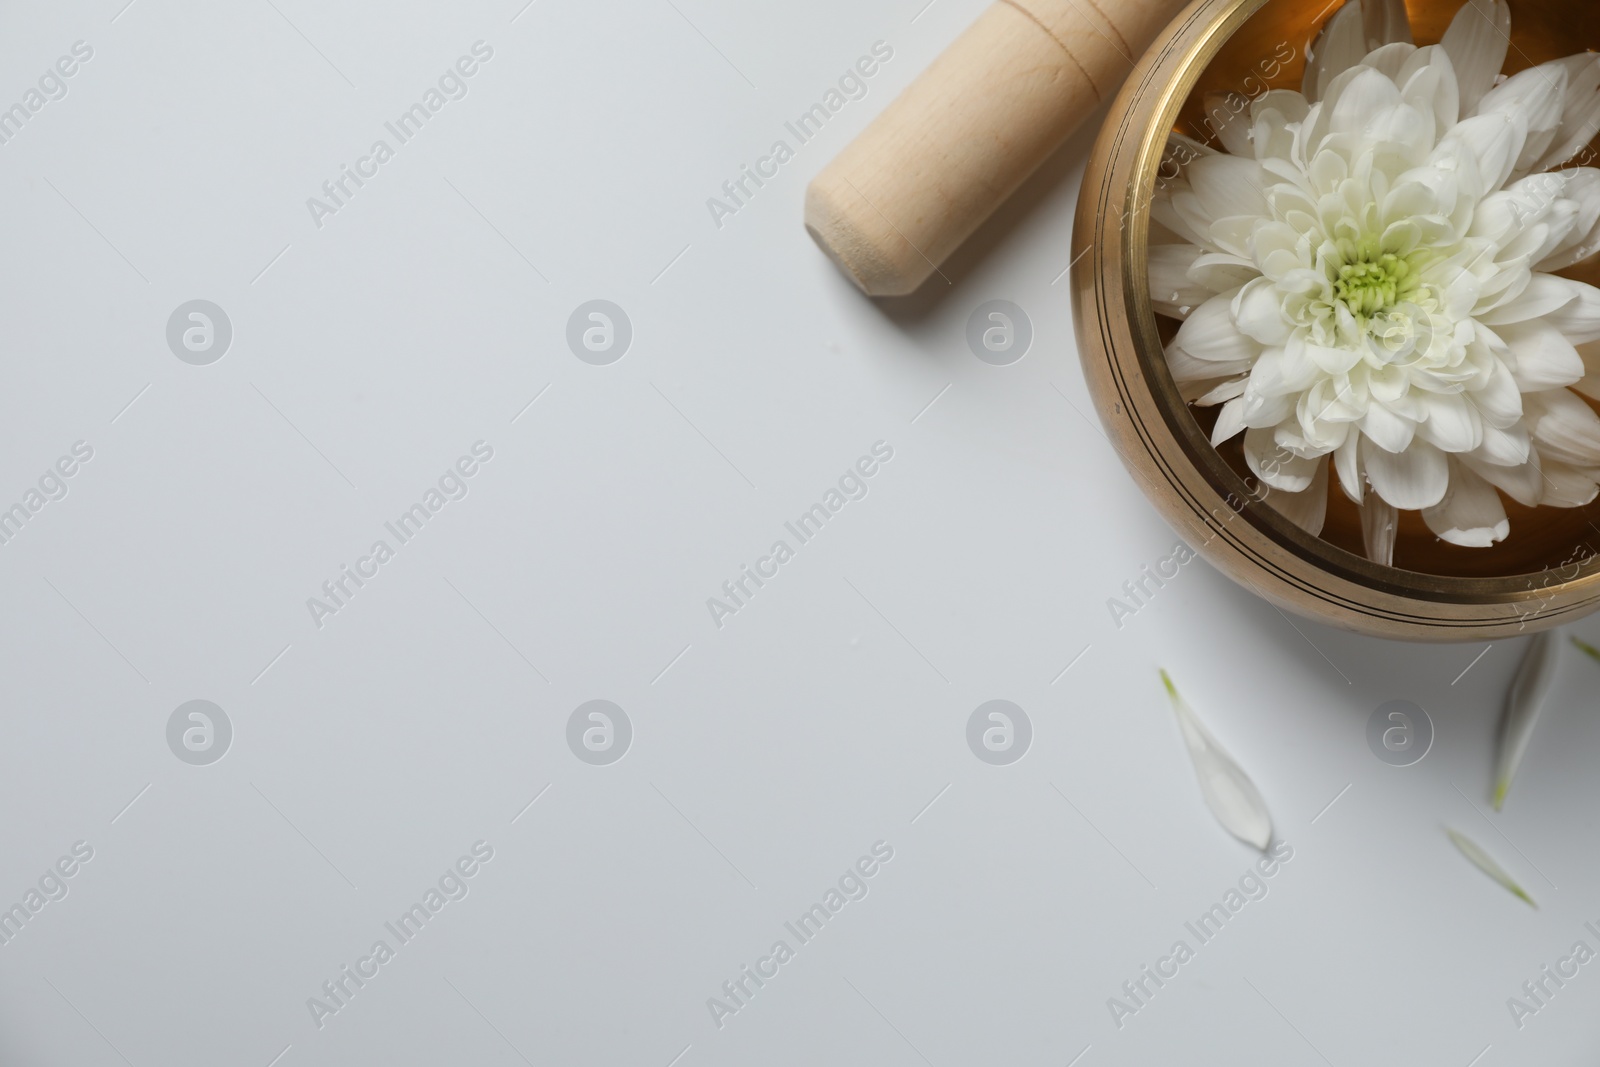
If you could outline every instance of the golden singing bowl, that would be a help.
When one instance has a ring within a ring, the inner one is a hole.
[[[1170,130],[1207,140],[1200,100],[1207,91],[1256,96],[1270,88],[1300,88],[1307,44],[1340,3],[1322,9],[1313,0],[1197,0],[1155,42],[1115,98],[1084,175],[1073,235],[1073,307],[1080,353],[1091,395],[1114,447],[1151,501],[1188,542],[1223,573],[1285,610],[1368,635],[1431,641],[1478,641],[1524,634],[1570,622],[1600,608],[1600,501],[1582,508],[1524,507],[1505,499],[1511,533],[1492,548],[1464,548],[1441,542],[1414,513],[1403,513],[1392,567],[1371,563],[1363,553],[1359,513],[1333,483],[1322,535],[1310,535],[1258,498],[1237,437],[1217,450],[1208,441],[1216,410],[1189,407],[1171,378],[1162,349],[1178,325],[1152,311],[1147,272],[1150,201]],[[1509,0],[1512,18],[1506,73],[1586,49],[1600,51],[1600,5],[1593,0]],[[1407,0],[1416,44],[1437,43],[1463,0]],[[1559,273],[1600,284],[1600,265],[1590,261]]]

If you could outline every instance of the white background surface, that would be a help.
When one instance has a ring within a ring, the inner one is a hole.
[[[1597,665],[1565,647],[1558,686],[1504,815],[1485,815],[1495,717],[1522,647],[1386,645],[1287,619],[1195,561],[1119,629],[1106,602],[1176,544],[1090,421],[1063,276],[1087,132],[1054,159],[951,266],[936,298],[889,310],[858,297],[801,230],[803,185],[981,10],[984,0],[759,5],[707,0],[311,4],[302,0],[97,0],[0,12],[0,103],[9,104],[78,39],[95,55],[0,153],[5,339],[0,498],[9,507],[78,439],[95,455],[0,553],[4,744],[0,744],[0,901],[9,906],[78,840],[95,855],[0,953],[0,1061],[8,1065],[681,1064],[1581,1064],[1600,1052],[1600,965],[1588,966],[1519,1031],[1505,1002],[1599,921]],[[1106,1004],[1254,863],[1208,816],[1155,674],[1164,665],[1266,794],[1293,861],[1120,1030]],[[881,439],[895,454],[841,513],[719,630],[705,603]],[[495,50],[468,86],[320,229],[305,204],[480,39]],[[319,1029],[306,1004],[478,840],[495,849],[469,886]],[[320,629],[305,604],[480,439],[495,458]],[[705,200],[756,158],[880,39],[894,57],[737,215],[714,226]],[[723,1027],[706,1005],[878,840],[894,858]],[[1417,701],[1436,723],[1433,751],[1407,769],[1380,763],[1363,739],[1368,715],[1391,698]],[[1005,368],[980,363],[962,337],[971,310],[996,297],[1024,307],[1036,333],[1027,357]],[[972,709],[995,697],[1017,702],[1033,722],[1032,748],[1010,767],[980,763],[964,740]],[[624,359],[591,367],[566,348],[567,316],[595,297],[622,305],[635,333]],[[235,338],[220,362],[191,367],[166,347],[167,316],[195,297],[226,309]],[[625,708],[635,735],[619,763],[590,767],[566,746],[568,715],[596,697]],[[220,762],[191,767],[166,746],[168,716],[195,697],[225,708],[235,736]],[[1444,838],[1454,825],[1497,854],[1542,904],[1533,911],[1469,867]]]

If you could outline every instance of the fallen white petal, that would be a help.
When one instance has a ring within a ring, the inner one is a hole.
[[[1497,811],[1502,808],[1514,776],[1524,756],[1540,711],[1554,679],[1558,649],[1553,630],[1545,630],[1535,635],[1530,641],[1508,694],[1500,734],[1492,804]]]
[[[1232,835],[1264,851],[1270,843],[1272,834],[1271,820],[1264,801],[1253,782],[1237,763],[1220,745],[1179,694],[1166,672],[1161,670],[1161,678],[1174,708],[1186,746],[1194,764],[1202,794],[1214,815]]]
[[[1531,906],[1539,907],[1528,893],[1517,883],[1507,871],[1475,842],[1454,830],[1447,828],[1449,838],[1466,858],[1496,882]]]

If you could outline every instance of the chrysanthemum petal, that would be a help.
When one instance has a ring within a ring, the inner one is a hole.
[[[1458,121],[1461,114],[1458,85],[1454,68],[1447,53],[1442,47],[1435,45],[1416,49],[1406,60],[1394,80],[1402,88],[1402,99],[1414,106],[1427,106],[1433,108],[1437,130],[1447,129]]]
[[[1199,203],[1184,179],[1178,179],[1164,194],[1154,196],[1151,201],[1152,232],[1157,226],[1183,241],[1209,248],[1209,221],[1203,219],[1198,226],[1177,205],[1181,196]]]
[[[1509,532],[1509,522],[1499,496],[1492,486],[1461,463],[1451,461],[1449,490],[1437,505],[1423,510],[1422,516],[1429,529],[1446,542],[1469,547],[1487,547],[1505,538]]]
[[[1516,772],[1525,755],[1545,699],[1554,684],[1559,648],[1554,633],[1548,630],[1535,635],[1526,650],[1507,697],[1500,733],[1496,762],[1495,783],[1492,800],[1496,811],[1501,810]],[[1526,894],[1518,890],[1511,878],[1490,859],[1485,867],[1477,857],[1473,859],[1492,876],[1527,900]]]
[[[1389,77],[1372,68],[1360,67],[1347,82],[1342,79],[1335,95],[1331,95],[1324,103],[1331,108],[1328,130],[1330,134],[1349,134],[1361,131],[1375,115],[1392,106],[1401,103],[1400,90]]]
[[[1399,44],[1409,45],[1413,41],[1411,28],[1403,0],[1361,0],[1366,45],[1369,51]]]
[[[1336,377],[1325,377],[1315,382],[1301,396],[1297,411],[1297,417],[1305,435],[1316,436],[1313,426],[1329,424],[1343,427],[1362,418],[1368,399],[1358,394],[1355,386],[1347,376]],[[1342,432],[1336,440],[1329,441],[1327,448],[1335,447],[1344,441]]]
[[[1600,289],[1582,282],[1550,275],[1539,275],[1535,277],[1550,277],[1566,284],[1573,296],[1572,300],[1546,315],[1546,322],[1560,331],[1575,345],[1600,340]]]
[[[1326,89],[1335,76],[1360,62],[1367,51],[1365,28],[1360,3],[1348,1],[1328,20],[1307,50],[1307,61],[1302,84],[1302,92],[1307,99],[1314,103],[1322,99]]]
[[[1460,91],[1461,114],[1472,116],[1479,101],[1491,88],[1505,61],[1510,42],[1510,10],[1504,0],[1467,0],[1454,17],[1441,42],[1454,67]]]
[[[1271,842],[1272,832],[1270,816],[1260,792],[1234,758],[1225,750],[1178,693],[1164,669],[1161,677],[1177,716],[1183,738],[1195,768],[1202,794],[1213,814],[1230,833],[1264,851]]]
[[[1484,325],[1496,327],[1548,316],[1576,300],[1579,294],[1575,288],[1580,284],[1555,275],[1534,272],[1529,277],[1527,284],[1516,296],[1487,311],[1479,310],[1476,317]]]
[[[1359,506],[1362,528],[1364,550],[1369,560],[1384,566],[1392,566],[1394,549],[1398,530],[1398,514],[1395,507],[1376,493],[1368,494]]]
[[[1417,424],[1417,433],[1422,439],[1447,452],[1454,453],[1471,451],[1481,444],[1483,436],[1481,416],[1464,394],[1442,394],[1419,391],[1415,394],[1425,415]]]
[[[1247,383],[1247,376],[1240,376],[1219,383],[1195,401],[1198,406],[1212,406],[1240,397]]]
[[[1561,122],[1551,146],[1543,157],[1532,168],[1540,170],[1561,166],[1587,145],[1600,130],[1600,55],[1593,53],[1581,53],[1556,62],[1563,64],[1568,75],[1568,83]]]
[[[1260,275],[1260,271],[1246,258],[1226,253],[1207,252],[1196,259],[1189,269],[1189,279],[1215,293],[1233,291]]]
[[[1544,462],[1542,476],[1545,486],[1540,503],[1555,507],[1582,507],[1592,502],[1600,492],[1600,486],[1596,486],[1596,478],[1600,473],[1600,468],[1584,468],[1552,460]]]
[[[1473,395],[1473,401],[1486,423],[1503,429],[1515,425],[1522,417],[1524,412],[1521,394],[1510,371],[1498,357],[1488,354],[1489,373]]]
[[[1530,507],[1539,505],[1543,499],[1546,485],[1542,472],[1542,462],[1535,451],[1530,453],[1524,462],[1513,465],[1501,465],[1484,461],[1476,454],[1459,457],[1461,461],[1492,485],[1520,504]]]
[[[1182,324],[1173,343],[1197,359],[1215,361],[1253,360],[1260,354],[1261,346],[1251,338],[1240,333],[1233,323],[1231,308],[1234,292],[1213,296],[1194,309]]]
[[[1302,491],[1309,486],[1319,466],[1325,466],[1325,459],[1301,457],[1278,444],[1272,428],[1251,428],[1245,431],[1244,446],[1245,458],[1251,470],[1260,480],[1273,488],[1293,493]]]
[[[1165,354],[1169,370],[1175,382],[1182,384],[1199,382],[1211,383],[1223,377],[1245,374],[1251,370],[1253,361],[1246,359],[1223,361],[1198,359],[1175,344],[1169,344]]]
[[[1447,827],[1447,833],[1450,839],[1469,861],[1503,887],[1537,910],[1538,905],[1523,887],[1496,861],[1480,845],[1453,829]],[[1549,634],[1540,634],[1534,640],[1547,636]]]
[[[1212,446],[1217,446],[1244,431],[1245,427],[1242,419],[1243,401],[1235,398],[1222,405],[1211,435]]]
[[[1565,67],[1560,62],[1541,64],[1513,75],[1487,92],[1479,103],[1479,116],[1501,113],[1517,117],[1526,131],[1526,138],[1514,165],[1514,171],[1527,172],[1550,148],[1562,119],[1568,74]]]
[[[1417,440],[1399,454],[1377,446],[1362,448],[1362,455],[1368,479],[1375,492],[1400,510],[1420,510],[1438,503],[1443,498],[1449,482],[1448,467],[1445,454],[1424,441]]]
[[[1287,492],[1275,489],[1268,489],[1264,500],[1292,522],[1314,536],[1320,534],[1326,519],[1328,488],[1328,461],[1325,457],[1311,461],[1317,464],[1309,485],[1304,490],[1297,492]]]
[[[1575,210],[1566,234],[1561,235],[1549,253],[1534,266],[1539,271],[1555,271],[1579,262],[1600,251],[1600,170],[1586,166],[1535,177],[1561,180],[1560,197],[1574,206]],[[1541,188],[1549,188],[1548,182],[1540,184]]]
[[[1572,233],[1582,220],[1582,202],[1587,196],[1586,182],[1580,181],[1572,195],[1567,195],[1575,175],[1582,175],[1582,170],[1530,175],[1484,197],[1479,204],[1468,233],[1469,237],[1487,242],[1499,251],[1495,258],[1502,263],[1526,252],[1530,262],[1538,262],[1551,253],[1582,239]],[[1549,228],[1547,247],[1526,248],[1528,233],[1539,224]],[[1595,208],[1600,213],[1600,199]]]
[[[1475,164],[1475,196],[1482,196],[1502,187],[1511,173],[1526,140],[1527,130],[1523,119],[1515,112],[1496,112],[1466,119],[1456,124],[1441,138],[1431,157],[1431,163],[1438,168],[1458,167],[1464,154]],[[1472,179],[1464,172],[1461,181]]]
[[[1469,453],[1472,458],[1488,464],[1505,467],[1521,466],[1529,462],[1532,452],[1531,436],[1525,427],[1518,425],[1508,428],[1496,427],[1486,421],[1483,428],[1483,439],[1478,448]]]
[[[1268,111],[1277,111],[1287,122],[1300,122],[1306,117],[1310,104],[1303,94],[1292,90],[1280,89],[1271,89],[1252,99],[1250,113],[1252,121],[1257,121]]]
[[[1253,158],[1252,137],[1252,124],[1247,113],[1249,101],[1238,93],[1207,92],[1202,99],[1202,109],[1205,123],[1229,153],[1243,157]]]
[[[1378,451],[1401,453],[1412,445],[1417,425],[1412,420],[1400,417],[1386,403],[1370,403],[1360,424],[1363,434],[1377,446]]]
[[[1251,233],[1259,218],[1252,215],[1234,215],[1215,220],[1210,226],[1211,243],[1224,251],[1242,258],[1247,255]]]
[[[1153,308],[1157,313],[1180,319],[1185,318],[1197,306],[1216,295],[1215,291],[1193,281],[1188,273],[1196,260],[1205,250],[1191,244],[1168,245],[1149,245],[1148,252],[1150,287]]]
[[[1264,192],[1265,178],[1260,163],[1252,158],[1242,158],[1225,154],[1219,154],[1192,161],[1186,173],[1191,187],[1198,198],[1205,218],[1211,221],[1240,216],[1256,218],[1269,213]]]
[[[1600,399],[1600,342],[1590,342],[1575,346],[1584,364],[1585,376],[1570,388],[1589,398]]]
[[[1231,310],[1236,328],[1263,345],[1283,345],[1293,333],[1293,324],[1284,316],[1281,295],[1267,278],[1257,278],[1244,286],[1235,298]]]
[[[1585,467],[1600,466],[1600,417],[1577,395],[1565,388],[1524,395],[1525,416],[1533,440],[1545,459]]]
[[[1390,43],[1376,47],[1363,58],[1362,63],[1381,72],[1398,86],[1402,84],[1400,74],[1406,62],[1417,50],[1415,45],[1407,41]]]
[[[1585,374],[1584,363],[1576,349],[1559,330],[1538,318],[1502,326],[1496,331],[1509,348],[1514,360],[1511,372],[1518,387],[1522,392],[1538,392],[1567,386],[1579,381]]]
[[[1406,168],[1424,163],[1434,146],[1436,128],[1432,109],[1421,110],[1404,101],[1381,107],[1373,112],[1360,130],[1366,151],[1382,157],[1397,158]]]
[[[1346,439],[1334,452],[1334,467],[1339,479],[1340,486],[1348,498],[1357,503],[1362,503],[1365,487],[1359,461],[1359,450],[1361,438],[1360,433],[1350,433]]]

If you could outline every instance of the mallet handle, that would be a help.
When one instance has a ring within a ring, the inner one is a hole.
[[[1041,164],[1120,83],[1156,34],[1184,6],[1187,0],[997,0],[812,181],[806,195],[805,224],[818,243],[867,295],[891,296],[911,293]]]

